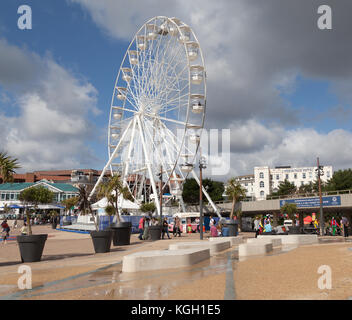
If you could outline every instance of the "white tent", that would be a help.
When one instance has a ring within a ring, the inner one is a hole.
[[[140,207],[139,205],[131,201],[124,199],[121,196],[119,199],[118,205],[119,209],[131,209],[129,210],[137,209],[137,211]],[[108,204],[107,198],[105,196],[104,198],[100,200],[92,205],[92,209],[95,210],[106,208],[106,207]]]

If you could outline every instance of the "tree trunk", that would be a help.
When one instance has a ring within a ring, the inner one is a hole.
[[[30,216],[28,212],[27,208],[25,208],[25,212],[27,220],[27,223],[28,235],[32,235],[32,232],[30,220]]]
[[[119,194],[117,190],[115,190],[116,194],[116,199],[115,201],[116,205],[115,210],[116,208],[116,213],[117,223],[120,223],[121,221],[118,208],[118,198]]]
[[[231,221],[233,219],[234,211],[235,204],[236,200],[234,199],[233,198],[232,204],[232,208],[230,216]]]
[[[274,212],[273,217],[274,215],[273,223],[273,227],[277,227],[278,225],[278,213],[276,212]]]

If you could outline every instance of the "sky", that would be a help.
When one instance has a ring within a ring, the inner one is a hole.
[[[322,165],[332,165],[334,170],[351,167],[352,153],[352,89],[352,2],[348,0],[217,0],[131,0],[127,1],[113,0],[1,0],[0,5],[0,149],[19,159],[22,167],[19,171],[86,168],[102,169],[108,160],[107,137],[111,97],[116,76],[125,53],[136,32],[146,21],[155,16],[177,17],[193,28],[204,54],[207,73],[207,106],[205,129],[230,129],[231,139],[229,157],[231,161],[230,173],[212,178],[223,180],[235,175],[252,174],[254,166],[314,166],[318,156]],[[19,18],[18,7],[24,4],[32,8],[32,30],[19,30],[17,23]],[[320,5],[330,5],[332,12],[332,29],[319,30],[317,22],[321,15],[317,11]]]

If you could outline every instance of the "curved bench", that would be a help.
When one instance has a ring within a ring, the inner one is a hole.
[[[231,247],[231,241],[229,240],[225,240],[221,241],[204,241],[188,242],[184,242],[172,244],[169,245],[169,250],[178,250],[195,248],[204,249],[209,249],[210,251],[210,256],[212,256],[217,253],[221,251],[225,250]]]

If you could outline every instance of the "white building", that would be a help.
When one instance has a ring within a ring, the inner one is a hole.
[[[277,191],[279,186],[280,182],[287,180],[291,183],[294,183],[297,188],[303,185],[308,184],[317,180],[316,171],[317,167],[310,167],[292,168],[289,166],[284,166],[276,167],[273,169],[266,166],[262,167],[254,167],[254,195],[257,200],[265,200],[267,195],[269,195],[273,192]],[[323,173],[324,173],[321,177],[322,182],[326,182],[332,177],[333,173],[332,166],[323,166]]]

